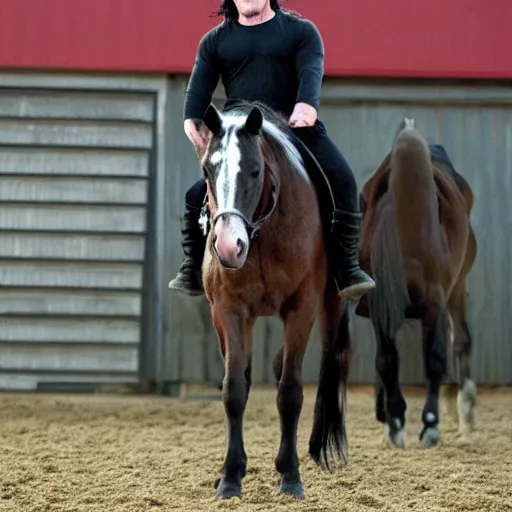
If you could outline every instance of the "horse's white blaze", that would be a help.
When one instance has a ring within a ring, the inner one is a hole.
[[[218,201],[219,210],[229,210],[234,209],[235,205],[237,177],[240,171],[241,154],[236,129],[228,129],[222,140],[219,160],[222,162],[216,185],[216,193]]]
[[[217,151],[213,153],[210,158],[210,162],[214,165],[216,165],[221,162],[222,158],[222,153],[221,151]]]

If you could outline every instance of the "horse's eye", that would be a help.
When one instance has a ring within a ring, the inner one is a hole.
[[[250,173],[251,178],[257,178],[259,175],[259,170],[257,170]]]

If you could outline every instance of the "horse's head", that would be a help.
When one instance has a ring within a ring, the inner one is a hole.
[[[204,122],[212,134],[208,148],[203,158],[203,167],[209,186],[209,191],[215,205],[212,222],[214,234],[214,246],[221,263],[225,268],[238,269],[244,265],[247,258],[253,232],[256,227],[254,217],[257,212],[265,181],[265,164],[261,146],[261,135],[263,123],[263,114],[259,107],[253,107],[247,115],[234,115],[224,116],[211,104],[205,114]]]

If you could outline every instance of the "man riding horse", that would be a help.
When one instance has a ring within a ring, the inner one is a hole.
[[[207,131],[203,122],[205,112],[221,75],[227,98],[224,110],[235,107],[239,100],[263,102],[284,116],[297,139],[296,143],[305,161],[316,160],[323,170],[332,193],[332,201],[320,201],[332,209],[328,214],[330,224],[326,230],[332,270],[340,295],[356,301],[375,286],[374,281],[360,268],[358,258],[361,218],[358,206],[358,195],[355,177],[343,155],[328,136],[324,125],[317,117],[324,65],[324,50],[320,34],[312,22],[280,8],[278,0],[223,0],[217,14],[225,19],[201,39],[186,94],[184,110],[184,130],[200,157],[207,147]],[[191,295],[200,295],[204,293],[201,277],[201,269],[206,240],[198,221],[207,189],[205,181],[202,177],[186,192],[186,206],[182,224],[182,242],[185,258],[175,279],[170,282],[169,288]]]

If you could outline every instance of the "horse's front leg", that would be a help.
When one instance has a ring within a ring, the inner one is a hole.
[[[251,335],[254,319],[248,319],[216,305],[212,309],[214,325],[218,335],[221,349],[225,362],[225,373],[223,383],[222,396],[226,414],[228,435],[227,444],[227,451],[224,463],[224,474],[216,483],[217,490],[215,499],[229,499],[235,497],[241,497],[242,485],[242,480],[245,476],[247,459],[244,447],[243,436],[243,417],[248,397],[251,377]]]
[[[279,380],[277,402],[281,423],[281,440],[278,454],[275,461],[276,469],[282,476],[282,484],[279,493],[290,494],[299,498],[304,498],[303,487],[299,470],[299,462],[297,450],[297,429],[303,401],[302,374],[302,363],[316,315],[316,297],[305,288],[297,293],[288,300],[281,313],[284,325],[284,344],[282,364],[282,373]]]
[[[386,403],[385,388],[383,383],[379,375],[377,373],[376,377],[375,388],[375,413],[377,421],[381,423],[386,424],[387,420],[386,409]]]

